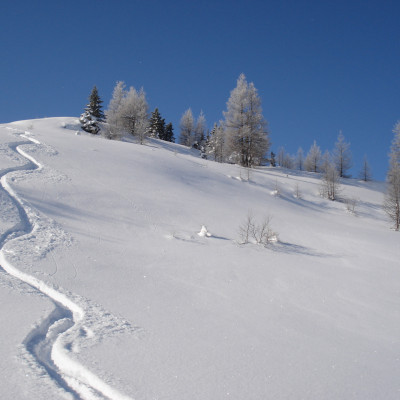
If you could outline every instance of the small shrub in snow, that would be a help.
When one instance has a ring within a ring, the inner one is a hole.
[[[240,180],[249,182],[251,178],[251,172],[250,167],[240,167]]]
[[[281,192],[279,184],[276,178],[274,190],[270,193],[274,196],[275,196],[279,197],[281,194]]]
[[[355,214],[356,208],[357,207],[359,203],[359,199],[358,199],[354,197],[350,198],[346,198],[345,201],[347,211],[351,213]]]
[[[298,199],[302,199],[302,194],[298,183],[296,183],[294,191],[294,197]]]
[[[245,220],[239,228],[239,233],[240,239],[242,244],[246,244],[252,242],[266,246],[271,243],[275,243],[278,239],[278,234],[272,230],[271,225],[271,217],[267,216],[262,220],[258,223],[255,219],[251,211],[250,210]]]

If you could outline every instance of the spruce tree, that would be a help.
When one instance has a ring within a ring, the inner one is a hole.
[[[157,107],[155,109],[151,114],[151,116],[149,122],[149,136],[154,138],[158,138],[164,140],[165,140],[165,121],[161,116]]]
[[[275,153],[271,151],[270,161],[270,165],[273,167],[276,167],[276,157]]]
[[[175,139],[173,131],[173,127],[172,123],[168,123],[165,127],[164,138],[163,140],[170,142],[175,143]]]
[[[101,100],[96,86],[94,86],[89,97],[89,102],[85,109],[84,113],[82,113],[79,119],[83,130],[93,134],[97,134],[100,130],[100,123],[104,122],[105,118],[104,114],[102,110],[102,105],[103,101]]]
[[[220,124],[215,124],[208,137],[206,145],[206,154],[207,158],[213,157],[214,161],[220,162],[224,162],[225,140],[225,134],[221,121]]]

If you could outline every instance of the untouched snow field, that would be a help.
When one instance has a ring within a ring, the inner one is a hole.
[[[247,175],[239,167],[200,159],[196,154],[183,146],[152,140],[145,145],[111,141],[81,133],[76,118],[48,118],[0,125],[0,235],[1,399],[27,399],[246,400],[289,399],[400,399],[400,234],[391,230],[382,208],[384,183],[347,180],[342,184],[342,197],[360,199],[354,214],[347,211],[344,202],[331,202],[320,197],[318,175],[263,167],[252,171],[249,183],[239,177]],[[270,215],[272,227],[279,235],[279,241],[266,247],[254,244],[240,245],[238,231],[250,209],[257,220]],[[303,198],[294,197],[296,184]]]

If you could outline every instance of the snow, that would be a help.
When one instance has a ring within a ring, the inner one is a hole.
[[[19,399],[226,399],[398,399],[400,394],[400,295],[399,234],[392,231],[382,208],[384,183],[347,180],[342,184],[344,198],[359,198],[353,214],[348,212],[345,202],[332,202],[319,197],[320,180],[316,174],[270,168],[252,169],[248,180],[231,179],[242,175],[238,166],[204,160],[186,147],[151,139],[146,145],[105,140],[82,132],[77,136],[78,120],[66,117],[16,122],[0,126],[0,247],[1,355],[0,366],[3,376],[0,397]],[[279,240],[266,246],[240,243],[238,230],[250,210],[260,223],[264,216],[271,216],[274,231],[279,234]],[[293,197],[297,186],[302,198]],[[279,196],[272,195],[279,186]]]

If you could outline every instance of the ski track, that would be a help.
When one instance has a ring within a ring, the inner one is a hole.
[[[29,132],[23,133],[17,130],[17,133],[27,141],[9,143],[9,147],[27,160],[28,164],[5,169],[0,172],[2,189],[6,191],[19,212],[20,222],[0,236],[0,265],[7,273],[32,287],[50,299],[55,307],[51,314],[33,329],[28,335],[23,343],[27,351],[46,372],[52,380],[67,396],[83,400],[97,400],[101,399],[122,400],[133,400],[113,388],[77,361],[69,356],[78,338],[87,330],[84,326],[85,310],[60,291],[55,289],[44,282],[14,267],[7,259],[7,251],[3,246],[13,240],[30,234],[35,230],[36,225],[33,217],[33,212],[15,192],[7,181],[7,174],[16,171],[41,170],[43,166],[20,148],[21,145],[33,143],[40,145],[39,141],[28,136]]]

